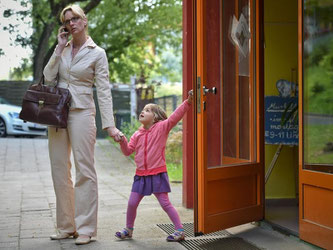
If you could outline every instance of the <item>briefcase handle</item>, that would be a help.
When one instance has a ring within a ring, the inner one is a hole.
[[[44,86],[48,86],[46,85],[45,84],[45,78],[44,73],[41,78],[40,79],[40,80],[37,85],[38,85],[38,86],[41,90],[43,87]],[[55,91],[58,87],[58,78],[57,80],[57,84],[54,86],[49,86],[55,88]]]

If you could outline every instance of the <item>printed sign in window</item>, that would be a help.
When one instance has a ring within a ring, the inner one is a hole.
[[[283,126],[282,123],[282,115],[287,108],[287,111],[286,117],[288,117],[288,113],[292,111],[297,106],[298,102],[298,97],[266,96],[265,99],[265,143],[268,144],[298,145],[298,123],[293,120],[287,120]]]

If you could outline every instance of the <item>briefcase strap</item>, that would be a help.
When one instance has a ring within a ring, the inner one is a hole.
[[[45,78],[44,74],[43,74],[38,84],[40,86],[45,85]],[[56,88],[58,87],[58,78],[57,76],[56,82],[57,82],[55,86],[52,86]]]

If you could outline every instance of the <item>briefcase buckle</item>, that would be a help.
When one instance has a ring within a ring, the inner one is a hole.
[[[39,102],[39,108],[42,108],[44,105],[44,100],[39,100],[38,104]]]

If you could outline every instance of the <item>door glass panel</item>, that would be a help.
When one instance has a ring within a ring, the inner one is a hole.
[[[303,57],[303,79],[304,85],[303,96],[304,94],[303,103],[304,137],[304,158],[305,168],[325,172],[333,172],[333,71],[333,14],[333,1],[327,1],[314,0],[310,1],[304,1],[304,11],[303,32],[304,36]]]
[[[254,52],[253,29],[254,25],[253,2],[248,0],[231,1],[227,0],[223,0],[222,13],[222,34],[229,34],[222,37],[222,70],[223,74],[222,87],[222,112],[223,142],[222,151],[223,155],[222,164],[229,164],[255,161],[255,116],[254,109],[255,99],[254,58],[255,54]]]
[[[207,93],[204,107],[207,117],[207,167],[213,167],[234,164],[256,162],[256,141],[255,110],[255,91],[254,66],[255,59],[254,42],[252,38],[254,33],[254,8],[252,0],[240,0],[236,1],[224,0],[212,0],[203,2],[205,11],[204,26],[205,33],[204,50],[205,60],[204,65],[205,79],[203,85],[209,89],[217,87],[217,94]]]
[[[251,95],[250,92],[251,88],[250,75],[250,63],[251,58],[250,53],[250,40],[251,36],[250,23],[249,2],[246,0],[240,0],[239,3],[239,12],[240,14],[239,21],[243,22],[244,30],[245,30],[244,35],[240,35],[239,39],[242,49],[238,51],[238,61],[239,67],[238,71],[239,91],[239,139],[238,137],[239,145],[239,158],[243,159],[250,160],[250,146],[251,148],[250,140],[251,126],[250,122],[251,106],[250,99]]]

